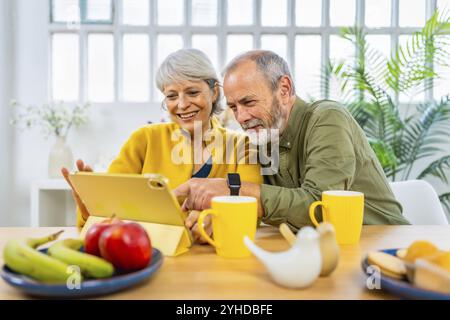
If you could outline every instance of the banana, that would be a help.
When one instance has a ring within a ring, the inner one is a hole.
[[[47,283],[65,283],[71,274],[68,270],[68,265],[43,253],[35,249],[41,245],[54,240],[60,235],[62,231],[52,234],[52,235],[40,238],[30,238],[9,240],[6,244],[3,253],[4,261],[7,266],[14,271],[28,276],[36,280]]]
[[[79,239],[64,239],[53,244],[48,250],[49,255],[69,265],[74,265],[78,266],[83,274],[89,277],[96,278],[104,278],[112,276],[114,272],[114,268],[112,264],[103,259],[96,256],[78,251],[84,244],[84,241]]]

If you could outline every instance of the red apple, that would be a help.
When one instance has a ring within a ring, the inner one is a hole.
[[[110,218],[102,221],[91,226],[88,230],[85,237],[85,252],[89,254],[95,255],[101,257],[99,246],[99,239],[102,233],[108,228],[114,225],[124,223],[120,219],[116,218],[114,215]]]
[[[133,271],[143,269],[150,263],[152,254],[152,248],[150,239],[144,228],[140,225],[133,222],[115,225],[114,225],[104,231],[101,235],[99,241],[99,245],[101,256],[113,264],[117,268],[124,271]]]

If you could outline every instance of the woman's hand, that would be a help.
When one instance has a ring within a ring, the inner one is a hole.
[[[72,184],[69,177],[69,170],[64,167],[60,169],[63,176],[70,186],[72,190],[72,194],[74,199],[77,204],[78,208],[79,208],[83,218],[84,219],[86,220],[89,216],[90,215],[86,207],[78,194]],[[90,166],[85,164],[80,158],[76,163],[78,170],[78,171],[91,172],[93,171],[91,167]]]
[[[174,194],[178,199],[185,198],[181,208],[183,211],[194,210],[202,210],[210,208],[212,198],[216,196],[230,196],[230,190],[227,185],[226,179],[222,178],[192,178],[181,184],[174,190]]]
[[[202,211],[192,210],[189,214],[185,221],[185,226],[191,230],[194,241],[200,243],[200,244],[204,244],[208,243],[205,238],[202,237],[199,230],[197,222],[198,222],[198,218],[201,212]],[[206,233],[211,237],[212,235],[212,229],[211,216],[209,215],[205,217],[204,222],[204,228]]]

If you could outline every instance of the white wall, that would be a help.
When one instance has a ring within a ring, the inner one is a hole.
[[[48,4],[49,0],[14,0],[17,16],[15,27],[14,83],[15,93],[13,98],[22,103],[39,104],[47,101],[48,97]],[[75,157],[84,159],[91,164],[96,163],[102,156],[113,157],[117,154],[122,144],[134,130],[149,120],[158,121],[161,115],[158,106],[141,106],[93,105],[90,110],[90,123],[82,128],[73,131],[69,134],[68,141]],[[30,185],[33,180],[47,178],[47,160],[49,151],[53,143],[53,139],[45,140],[38,129],[25,132],[14,131],[14,145],[0,150],[13,153],[14,165],[12,175],[7,184],[12,186],[12,203],[10,212],[2,210],[0,214],[0,226],[24,226],[29,225],[30,193]]]
[[[12,83],[13,77],[13,30],[12,26],[13,4],[13,0],[1,0],[0,3],[0,225],[4,225],[7,218],[6,216],[10,209],[10,193],[12,178],[11,172],[12,158],[11,152],[12,150],[12,131],[9,125],[9,110],[8,105],[13,93],[13,87]]]

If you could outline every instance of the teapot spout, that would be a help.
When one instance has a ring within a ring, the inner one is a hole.
[[[245,236],[244,238],[244,242],[248,249],[262,262],[267,266],[268,266],[271,259],[272,254],[267,251],[264,250],[256,245],[249,237]]]

